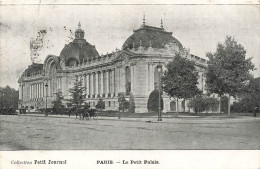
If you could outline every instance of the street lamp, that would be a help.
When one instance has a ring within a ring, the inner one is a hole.
[[[47,98],[48,88],[48,84],[46,82],[45,86],[46,88],[46,103],[45,116],[48,116],[47,107]]]
[[[157,69],[159,74],[159,83],[158,87],[159,93],[159,97],[158,112],[158,120],[156,121],[162,121],[161,114],[161,92],[160,94],[161,86],[161,79],[160,75],[161,77],[162,65],[160,63],[157,65]]]

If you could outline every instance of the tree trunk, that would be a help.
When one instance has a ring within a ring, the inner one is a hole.
[[[228,95],[228,116],[230,116],[230,95]]]

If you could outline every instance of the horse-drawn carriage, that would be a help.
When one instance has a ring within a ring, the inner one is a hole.
[[[96,111],[96,109],[92,108],[86,109],[82,108],[78,110],[79,118],[80,119],[84,119],[82,120],[86,119],[89,120],[91,118],[95,119],[96,117],[97,119],[98,115]]]
[[[90,108],[86,106],[82,106],[78,108],[75,107],[77,106],[72,106],[74,107],[69,107],[71,108],[67,109],[67,113],[70,117],[70,115],[75,113],[77,119],[77,116],[79,116],[79,119],[84,119],[82,120],[86,119],[88,120],[88,119],[92,118],[94,119],[98,117],[98,115],[95,108]]]

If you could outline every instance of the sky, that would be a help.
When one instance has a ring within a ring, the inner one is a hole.
[[[71,32],[74,32],[80,21],[82,29],[85,31],[85,38],[90,44],[95,45],[99,54],[105,54],[113,51],[117,48],[121,48],[125,40],[132,34],[134,29],[138,29],[141,26],[144,14],[145,16],[147,25],[160,27],[160,20],[163,19],[165,30],[173,33],[172,35],[180,41],[184,47],[189,48],[191,53],[200,57],[205,58],[206,52],[212,52],[216,51],[216,46],[219,42],[223,43],[227,35],[234,37],[237,42],[243,45],[247,52],[247,57],[253,57],[252,61],[255,65],[256,69],[253,73],[255,77],[260,77],[260,7],[256,5],[161,5],[126,5],[93,4],[83,5],[63,5],[59,4],[41,5],[26,5],[0,5],[0,87],[8,85],[18,90],[18,84],[17,80],[24,70],[31,64],[30,51],[30,37],[37,37],[37,32],[41,30],[46,30],[43,47],[40,52],[39,61],[43,63],[48,54],[59,55],[65,44],[68,44],[71,40]]]

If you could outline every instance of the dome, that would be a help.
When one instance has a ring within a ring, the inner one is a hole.
[[[43,64],[35,63],[31,64],[33,65],[28,66],[28,68],[23,72],[23,76],[27,77],[31,77],[42,73],[43,69]]]
[[[87,42],[84,38],[84,32],[81,28],[80,22],[78,28],[75,32],[75,38],[72,43],[71,41],[70,43],[65,45],[60,54],[60,58],[63,59],[64,59],[65,63],[66,66],[70,66],[81,63],[86,62],[89,60],[91,60],[96,58],[100,55],[99,54],[95,48],[96,47]]]
[[[94,59],[99,56],[99,54],[93,45],[92,45],[85,41],[87,40],[81,40],[80,42],[75,39],[74,41],[65,46],[62,50],[60,54],[61,59],[64,59],[65,61],[66,66],[70,64],[68,63],[72,60],[74,60],[78,63],[83,63],[83,61],[86,62],[90,59]]]
[[[161,28],[144,25],[139,29],[133,31],[135,32],[125,41],[123,45],[123,49],[128,49],[126,48],[132,49],[134,44],[134,48],[138,48],[140,45],[140,43],[142,47],[147,48],[151,46],[153,48],[163,48],[168,44],[175,44],[180,48],[178,49],[183,49],[183,47],[181,43],[176,39],[172,36],[172,32],[166,32],[162,26]]]

